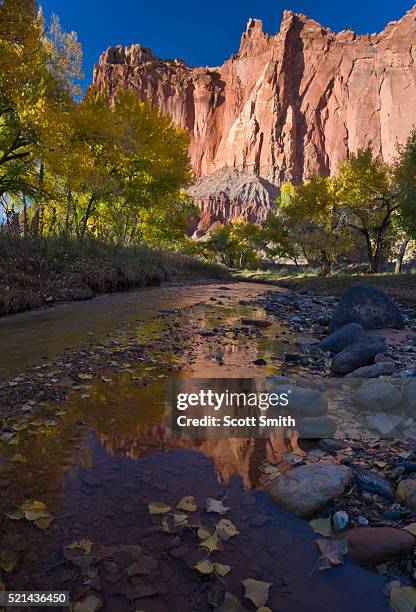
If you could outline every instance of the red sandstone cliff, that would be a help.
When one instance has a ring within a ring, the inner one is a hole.
[[[94,86],[100,90],[108,87],[111,95],[119,88],[134,88],[144,100],[149,100],[191,134],[190,154],[195,174],[200,179],[191,192],[201,210],[202,230],[214,221],[240,216],[256,220],[264,217],[276,196],[276,187],[285,181],[298,181],[315,171],[330,174],[348,153],[372,141],[375,151],[388,161],[394,157],[397,145],[405,140],[416,119],[416,6],[399,21],[390,23],[382,33],[359,36],[350,31],[335,33],[306,17],[286,10],[279,32],[273,36],[263,33],[261,21],[251,19],[242,37],[239,52],[218,68],[193,68],[178,60],[161,60],[139,45],[109,49],[101,57],[94,71]]]

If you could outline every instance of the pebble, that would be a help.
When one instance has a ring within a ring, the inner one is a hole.
[[[349,517],[348,513],[344,511],[338,511],[333,515],[332,520],[333,527],[335,531],[343,531],[348,525],[350,520]]]
[[[391,484],[387,480],[376,474],[366,470],[359,470],[355,475],[357,483],[361,489],[370,493],[375,493],[389,500],[393,500],[394,496],[394,492]]]
[[[412,508],[416,509],[416,479],[403,479],[399,484],[397,488],[396,495],[397,499],[404,502]]]
[[[369,525],[369,523],[368,519],[361,515],[356,518],[356,522],[362,527],[365,527]]]

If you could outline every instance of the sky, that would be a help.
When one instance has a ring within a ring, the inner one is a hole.
[[[279,29],[283,11],[287,9],[303,13],[335,31],[351,29],[358,33],[371,33],[381,31],[389,21],[398,19],[413,6],[414,0],[331,0],[223,0],[121,0],[39,0],[47,19],[54,13],[60,17],[63,28],[68,31],[75,29],[83,46],[84,60],[85,86],[91,82],[93,67],[102,52],[110,46],[138,43],[151,48],[154,54],[162,58],[180,58],[195,66],[218,66],[238,50],[240,38],[250,17],[262,19],[264,31],[275,34]]]

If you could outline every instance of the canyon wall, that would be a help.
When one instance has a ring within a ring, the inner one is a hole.
[[[133,88],[144,101],[150,101],[190,133],[191,138],[190,155],[194,172],[198,180],[190,192],[201,210],[200,231],[204,232],[215,222],[241,217],[256,221],[264,218],[275,200],[279,185],[287,181],[299,181],[315,172],[330,174],[347,155],[371,141],[375,151],[387,161],[394,159],[398,144],[405,141],[416,119],[416,6],[400,20],[390,23],[380,34],[356,35],[351,30],[335,33],[305,16],[286,11],[279,32],[275,35],[264,34],[261,21],[251,18],[242,37],[239,52],[219,67],[190,67],[181,60],[161,60],[139,45],[111,48],[102,55],[94,70],[94,87],[102,91],[108,89],[112,97],[120,88]]]

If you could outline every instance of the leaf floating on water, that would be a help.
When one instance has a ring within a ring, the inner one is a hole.
[[[93,544],[94,543],[87,539],[82,539],[73,542],[65,547],[71,550],[78,549],[79,549],[83,550],[88,556],[91,552]]]
[[[216,532],[221,540],[228,540],[234,536],[238,535],[239,532],[234,524],[230,520],[226,519],[221,519],[216,526]]]
[[[220,514],[226,514],[230,508],[225,506],[224,507],[223,500],[217,500],[213,498],[207,498],[206,503],[206,511],[208,512],[212,512]]]
[[[20,509],[27,521],[32,522],[40,529],[44,530],[48,528],[54,519],[47,509],[45,504],[43,502],[36,500],[28,500],[22,504],[21,503]]]
[[[214,570],[214,566],[209,559],[205,559],[205,560],[199,562],[193,567],[200,573],[206,575],[211,574]]]
[[[348,551],[347,540],[328,540],[320,539],[315,542],[320,550],[321,554],[318,565],[318,569],[321,570],[331,569],[335,565],[339,565],[343,563],[343,557]]]
[[[269,597],[269,590],[273,583],[270,583],[248,578],[248,579],[241,581],[245,588],[245,596],[253,602],[256,607],[260,607],[265,605]]]
[[[184,496],[179,502],[176,507],[181,510],[187,511],[189,512],[193,512],[197,510],[197,505],[194,497],[192,496]]]
[[[17,509],[13,511],[8,513],[5,513],[5,516],[12,520],[20,520],[26,517],[24,516],[23,512],[19,509]]]
[[[416,605],[416,588],[409,586],[395,586],[391,589],[390,596],[390,603],[393,609],[397,612],[414,612]]]
[[[182,526],[187,524],[189,516],[183,513],[175,513],[171,516],[173,516],[173,520],[174,526]]]
[[[161,524],[162,530],[164,533],[171,533],[172,531],[169,522],[168,517],[164,516],[163,516],[161,520]]]
[[[100,599],[94,595],[89,595],[81,600],[75,603],[74,612],[95,612],[101,608],[103,604],[101,599]]]
[[[222,605],[218,609],[217,607],[217,612],[246,612],[247,608],[243,607],[238,598],[232,594],[226,591],[224,601]]]
[[[215,563],[214,565],[215,571],[219,576],[223,577],[227,575],[231,570],[231,566],[224,564],[219,563]]]
[[[149,514],[151,515],[164,514],[168,513],[172,510],[171,506],[168,505],[162,502],[156,502],[151,502],[148,504]]]
[[[272,612],[272,611],[269,607],[263,606],[262,606],[257,609],[257,612]]]
[[[210,526],[200,525],[197,532],[198,537],[202,540],[205,540],[215,533],[215,530],[213,526],[209,525]]]
[[[215,550],[222,550],[223,548],[221,541],[216,533],[213,534],[213,535],[209,537],[205,540],[201,541],[200,546],[206,548],[211,552]]]
[[[332,529],[331,519],[330,517],[326,518],[312,519],[309,523],[315,532],[319,533],[324,536],[330,536],[332,533]]]

